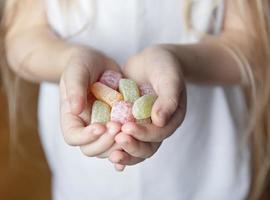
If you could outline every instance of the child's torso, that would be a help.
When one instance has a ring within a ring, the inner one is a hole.
[[[184,8],[184,0],[148,0],[144,1],[140,0],[115,0],[111,1],[105,0],[82,0],[76,1],[78,8],[70,11],[67,16],[65,10],[61,9],[57,0],[47,0],[48,10],[48,19],[51,26],[61,37],[66,38],[74,42],[86,44],[99,49],[111,56],[119,62],[123,64],[129,56],[150,45],[157,43],[179,43],[195,41],[197,38],[191,36],[185,29],[185,24],[192,22],[196,30],[203,32],[208,32],[210,22],[214,19],[217,23],[213,23],[214,28],[218,28],[221,21],[214,18],[214,12],[208,8],[213,8],[215,2],[220,0],[202,0],[193,2],[192,17],[191,21],[185,21],[184,14],[188,9]]]

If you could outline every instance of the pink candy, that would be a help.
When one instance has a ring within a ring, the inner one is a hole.
[[[122,124],[124,124],[128,122],[135,122],[135,120],[132,113],[132,108],[133,104],[127,101],[120,101],[116,103],[115,103],[112,108],[111,113],[111,121],[118,122]]]
[[[144,83],[143,84],[139,86],[140,91],[141,95],[141,96],[148,95],[152,95],[156,96],[156,94],[152,86],[150,85],[152,84]]]
[[[94,103],[91,116],[92,116],[92,123],[98,122],[103,123],[110,121],[117,122],[123,124],[130,122],[135,122],[139,124],[147,124],[151,123],[151,115],[152,107],[157,97],[157,96],[150,83],[144,83],[139,86],[137,84],[134,80],[123,78],[122,73],[110,70],[106,70],[100,77],[98,81],[91,85],[90,92],[96,99],[95,103]]]
[[[100,82],[110,87],[115,90],[117,90],[118,86],[119,86],[119,82],[122,77],[122,74],[111,70],[108,70],[104,72],[100,78]]]

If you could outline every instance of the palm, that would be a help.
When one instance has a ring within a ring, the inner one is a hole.
[[[91,120],[90,117],[91,109],[94,99],[88,89],[91,84],[96,81],[104,71],[108,69],[115,70],[119,70],[118,64],[112,60],[99,52],[88,49],[82,51],[74,55],[71,59],[61,79],[60,84],[61,108],[61,125],[64,138],[67,143],[74,146],[79,146],[84,154],[88,156],[98,156],[109,150],[114,144],[114,134],[118,133],[121,127],[117,123],[99,124],[89,124]]]
[[[132,165],[142,161],[155,153],[161,144],[161,142],[172,134],[180,126],[184,119],[186,111],[186,94],[184,80],[182,75],[180,63],[175,57],[175,56],[168,51],[158,46],[151,48],[145,50],[129,59],[124,69],[125,76],[134,80],[139,83],[143,83],[148,82],[152,85],[158,97],[153,107],[151,115],[153,124],[144,124],[128,123],[122,126],[122,133],[116,136],[116,142],[128,153],[134,157],[131,157],[124,153],[118,152],[112,153],[110,157],[115,163],[126,164],[130,164]]]

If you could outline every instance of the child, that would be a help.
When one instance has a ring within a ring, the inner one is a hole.
[[[247,122],[244,118],[247,114],[241,91],[235,84],[255,87],[254,82],[262,74],[260,66],[265,66],[266,62],[263,57],[255,56],[266,52],[262,45],[257,50],[256,55],[252,51],[254,44],[261,44],[258,35],[263,33],[258,24],[257,35],[249,30],[254,28],[253,20],[264,20],[258,11],[263,1],[248,3],[233,0],[221,1],[208,0],[202,1],[166,0],[130,1],[120,0],[110,1],[98,0],[94,1],[50,0],[45,1],[23,0],[9,0],[6,9],[6,23],[7,29],[6,42],[9,64],[16,73],[29,80],[42,82],[40,97],[40,133],[53,175],[53,199],[172,199],[201,199],[243,199],[247,197],[250,187],[250,156],[246,132]],[[90,84],[96,81],[103,71],[110,69],[121,71],[121,65],[125,75],[139,83],[146,82],[151,83],[158,96],[152,112],[153,124],[141,125],[130,123],[123,125],[111,122],[104,125],[100,124],[88,125],[90,104],[87,100],[87,91]],[[135,165],[128,168],[121,174],[114,172],[107,160],[89,158],[85,156],[108,158],[115,166],[117,170],[123,170],[126,165]],[[219,36],[210,36],[198,43],[200,33],[208,32],[211,28]],[[60,105],[58,105],[58,86],[44,82],[54,82],[60,81]],[[198,33],[185,32],[184,24],[191,25]],[[182,17],[183,10],[190,11],[191,15],[188,21]],[[60,134],[58,107],[60,107],[63,138]],[[237,10],[245,6],[244,20]],[[81,153],[75,148],[71,148],[64,143],[80,147]],[[252,63],[252,74],[248,63]],[[149,161],[143,161],[151,156]],[[187,9],[183,8],[187,2]]]

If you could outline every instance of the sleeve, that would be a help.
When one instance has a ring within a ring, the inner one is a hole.
[[[90,26],[93,22],[95,16],[96,6],[96,0],[80,0],[71,2],[67,0],[63,1],[57,0],[44,0],[46,4],[46,12],[49,24],[56,34],[63,38],[68,39],[80,33]]]
[[[223,25],[224,17],[224,0],[203,0],[197,1],[191,0],[190,11],[190,20],[192,30],[191,31],[192,35],[197,38],[200,39],[206,34],[216,35],[220,33],[222,29]]]

